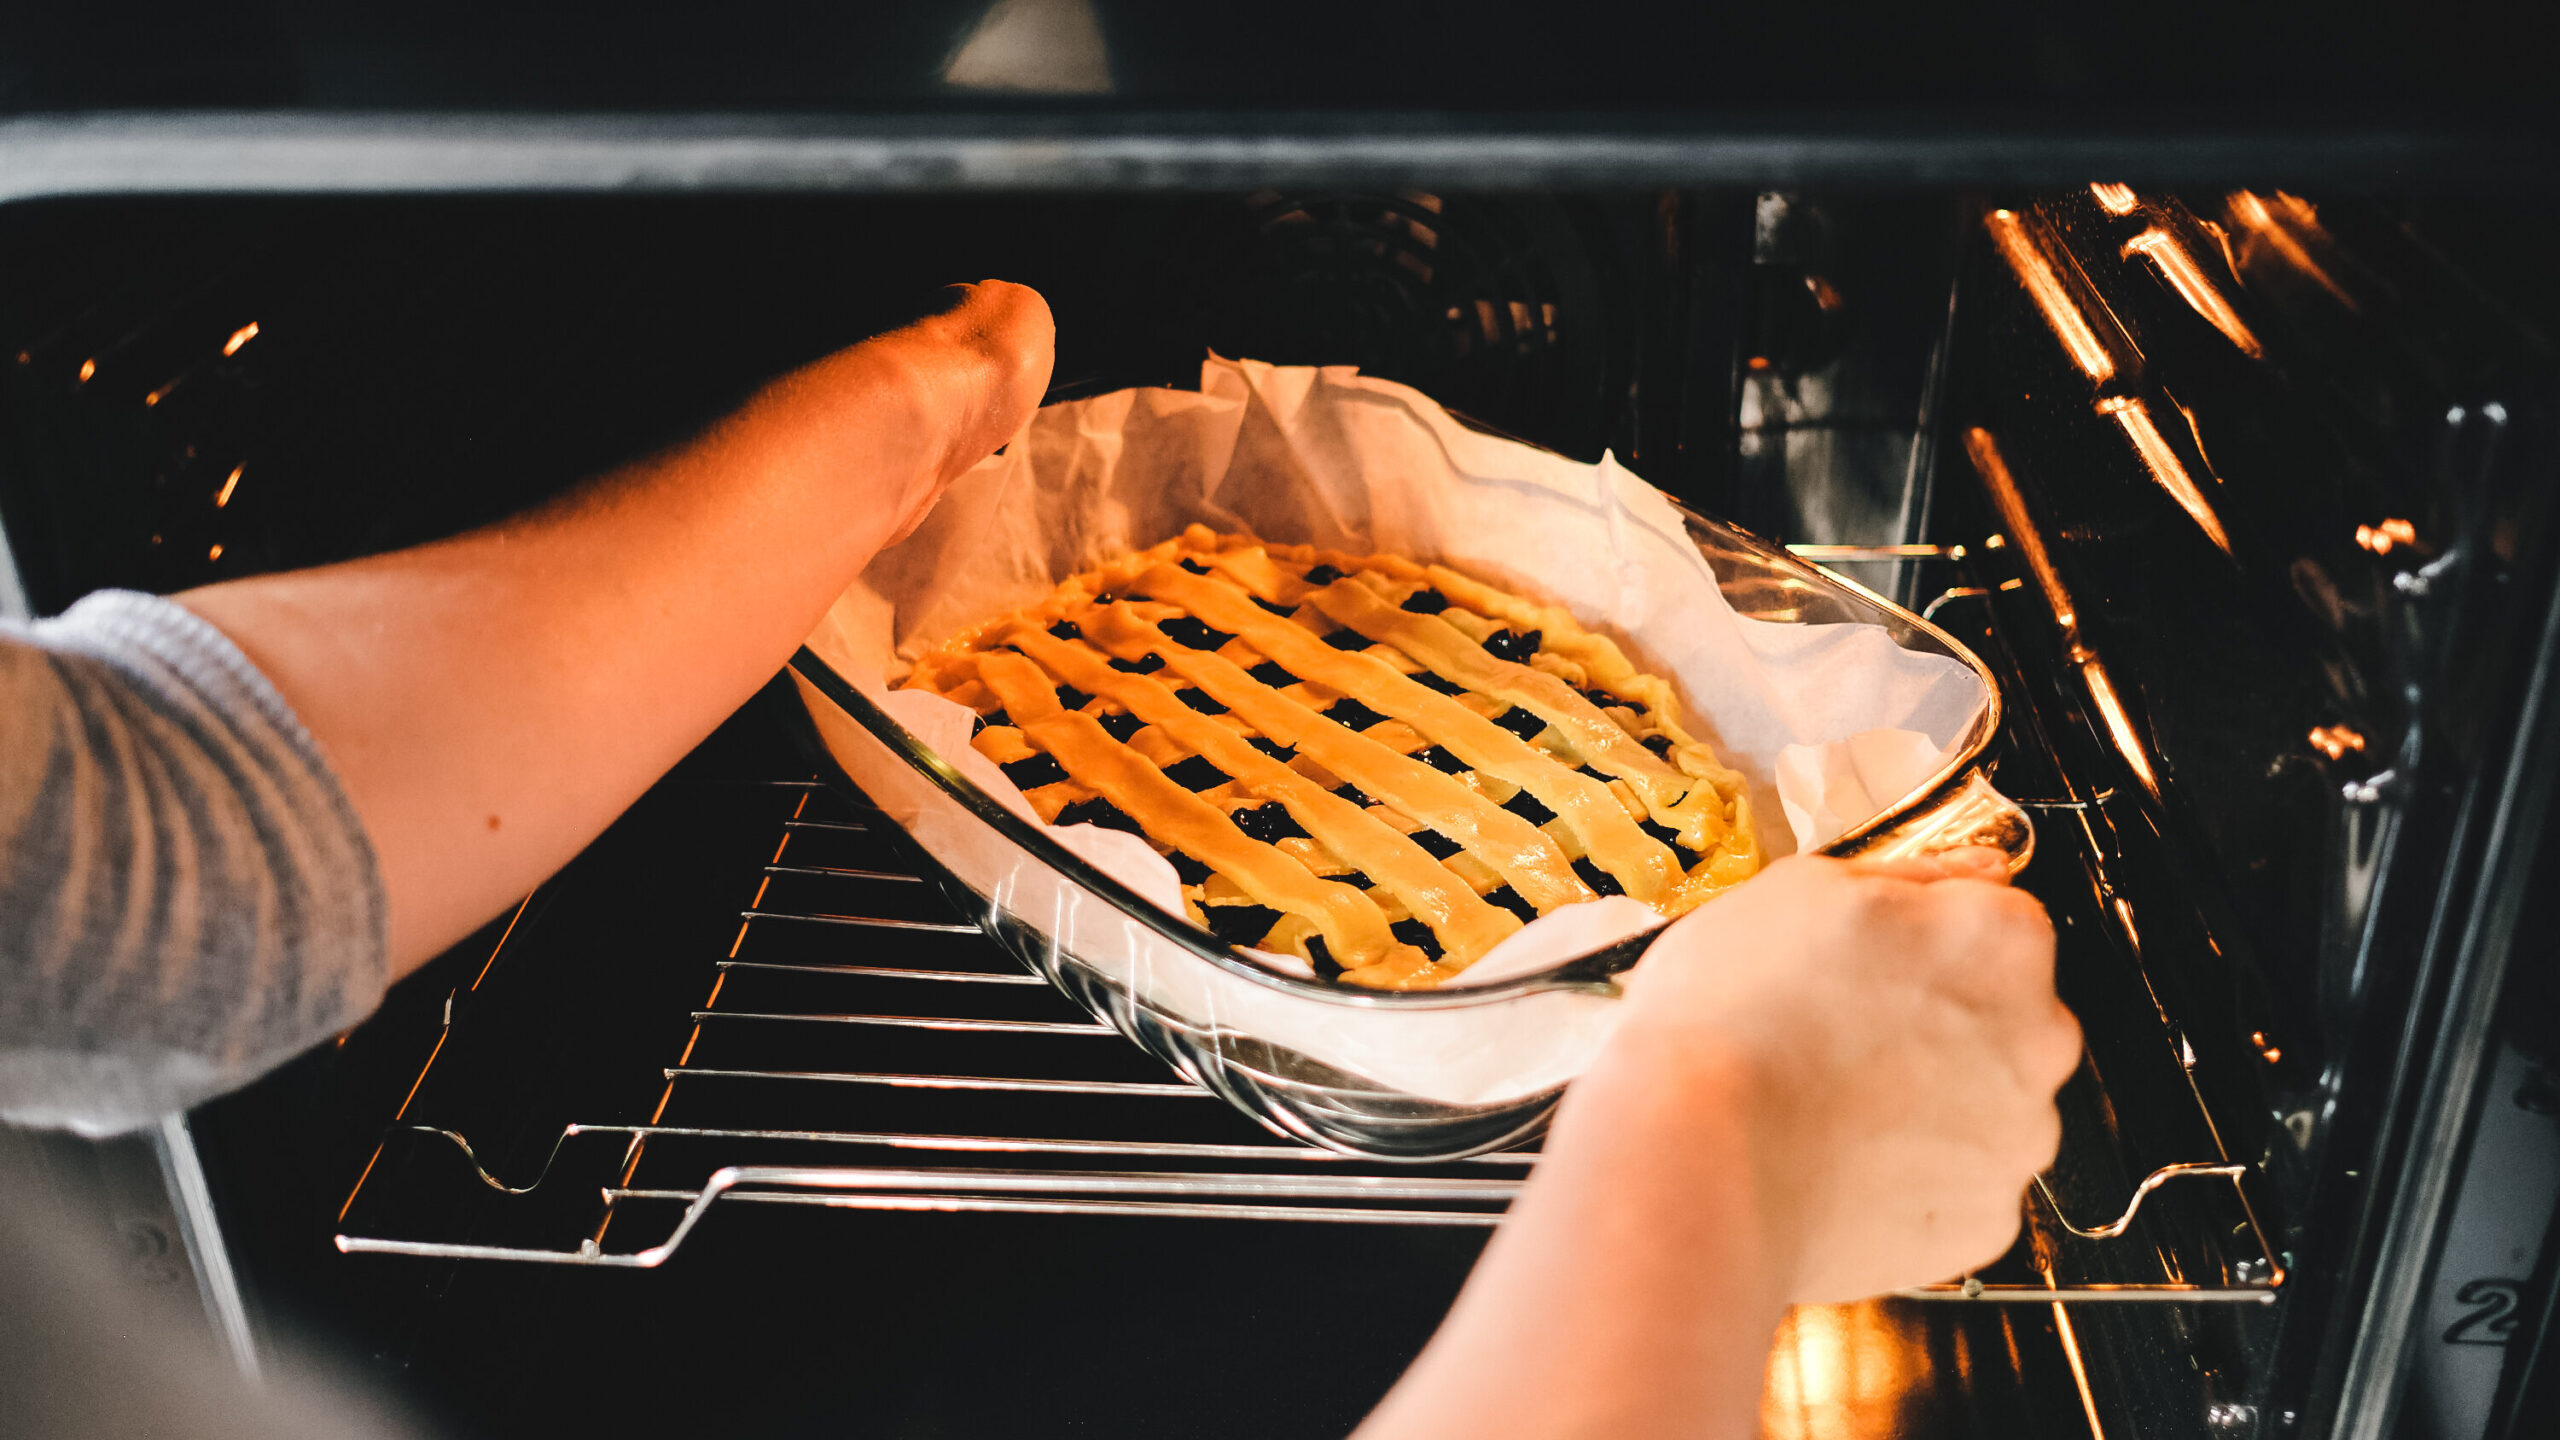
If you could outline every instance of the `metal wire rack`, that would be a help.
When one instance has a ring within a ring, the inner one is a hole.
[[[1357,1160],[1270,1136],[1089,1019],[946,906],[884,822],[805,780],[772,782],[796,795],[727,954],[718,958],[646,1123],[567,1123],[527,1176],[493,1174],[458,1130],[397,1116],[346,1204],[335,1241],[341,1252],[648,1269],[666,1263],[719,1207],[779,1207],[1488,1228],[1498,1222],[1537,1158],[1532,1149],[1422,1166]],[[2232,1165],[2168,1166],[2140,1182],[2115,1220],[2078,1227],[2040,1182],[2038,1241],[1982,1275],[1904,1292],[1913,1299],[1979,1301],[2268,1300],[2282,1280]],[[2231,1197],[2264,1262],[2241,1283],[2192,1283],[2176,1273],[2120,1280],[2121,1256],[2083,1263],[2139,1227],[2164,1191],[2205,1202],[2218,1187]],[[484,1223],[400,1227],[468,1231],[466,1235],[361,1233],[346,1220],[395,1167],[404,1178],[441,1169],[482,1204],[533,1206],[493,1244]],[[449,1002],[430,1070],[460,1021]],[[397,1149],[410,1165],[381,1165]]]

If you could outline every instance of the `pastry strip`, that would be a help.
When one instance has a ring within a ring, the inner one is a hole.
[[[1135,578],[1143,593],[1178,604],[1219,630],[1235,634],[1298,677],[1359,698],[1365,705],[1406,723],[1474,768],[1524,789],[1560,817],[1583,846],[1590,859],[1635,898],[1657,904],[1668,898],[1682,872],[1668,847],[1646,835],[1605,786],[1560,764],[1454,700],[1420,685],[1375,656],[1336,649],[1297,624],[1271,615],[1230,582],[1201,577],[1171,565],[1157,565]]]
[[[1435,769],[1332,720],[1255,679],[1228,659],[1175,643],[1125,605],[1098,606],[1079,621],[1088,640],[1129,661],[1151,653],[1274,742],[1289,747],[1360,790],[1451,839],[1485,863],[1540,913],[1596,897],[1570,869],[1570,860],[1544,831]]]
[[[1127,812],[1148,814],[1158,819],[1157,837],[1229,876],[1259,904],[1308,919],[1320,929],[1336,961],[1348,967],[1377,961],[1398,945],[1381,910],[1355,887],[1317,878],[1303,866],[1267,844],[1248,838],[1217,808],[1165,776],[1158,767],[1113,739],[1093,717],[1060,707],[1052,680],[1032,660],[1012,653],[988,653],[979,658],[978,673],[1019,728],[1073,777]]]
[[[1490,654],[1474,640],[1438,616],[1407,612],[1384,600],[1351,576],[1303,595],[1330,619],[1372,640],[1394,646],[1451,682],[1531,712],[1557,729],[1576,754],[1595,769],[1627,781],[1654,820],[1679,833],[1683,847],[1702,853],[1715,849],[1727,829],[1724,798],[1711,787],[1664,764],[1638,740],[1558,677]]]
[[[1483,901],[1465,881],[1404,834],[1250,745],[1232,729],[1194,711],[1155,678],[1118,671],[1087,646],[1057,639],[1026,622],[1004,637],[1066,684],[1117,703],[1216,767],[1252,795],[1282,804],[1308,833],[1350,866],[1374,880],[1433,930],[1451,963],[1468,964],[1522,926],[1518,917]],[[1150,834],[1160,833],[1153,810],[1120,806]]]

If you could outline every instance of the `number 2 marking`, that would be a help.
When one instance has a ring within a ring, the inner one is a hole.
[[[2482,1278],[2466,1282],[2457,1289],[2454,1297],[2457,1304],[2474,1307],[2448,1327],[2442,1338],[2445,1344],[2505,1345],[2519,1324],[2522,1282],[2510,1279]]]

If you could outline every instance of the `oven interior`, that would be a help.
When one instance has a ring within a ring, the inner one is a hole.
[[[1262,191],[1245,195],[89,201],[10,207],[0,244],[23,283],[0,297],[0,515],[37,614],[106,584],[161,591],[408,544],[492,518],[686,435],[773,374],[915,313],[940,281],[996,274],[1040,287],[1060,320],[1055,397],[1192,380],[1205,351],[1403,379],[1483,425],[1585,460],[1607,450],[1685,502],[1781,540],[1938,621],[1999,672],[2008,709],[1994,779],[2037,816],[2039,856],[2023,878],[2057,917],[2062,992],[2088,1030],[2089,1058],[2064,1095],[2066,1141],[2011,1255],[1924,1298],[1797,1312],[1774,1353],[1763,1423],[1771,1434],[2292,1433],[2353,1396],[2363,1280],[2389,1261],[2381,1173],[2427,1053],[2415,1028],[2496,1011],[2504,977],[2435,942],[2437,899],[2487,893],[2473,792],[2518,749],[2549,590],[2550,355],[2527,316],[2542,303],[2511,218],[2445,204],[2097,186],[2040,193],[1675,191],[1619,194]],[[565,1423],[914,1434],[1344,1432],[1419,1348],[1534,1154],[1411,1168],[1325,1156],[1262,1133],[1029,980],[919,879],[929,863],[817,775],[777,690],[742,710],[559,877],[405,985],[357,1032],[192,1117],[228,1247],[261,1335],[315,1336],[454,1433],[524,1434]]]

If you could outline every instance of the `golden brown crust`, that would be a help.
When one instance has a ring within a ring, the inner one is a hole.
[[[972,744],[1011,773],[1051,824],[1093,820],[1135,830],[1177,861],[1194,918],[1236,941],[1310,958],[1355,984],[1401,988],[1435,986],[1518,929],[1524,916],[1622,891],[1675,916],[1757,871],[1761,857],[1741,779],[1681,727],[1671,688],[1561,610],[1511,595],[1441,566],[1264,543],[1193,527],[1180,537],[1069,579],[1039,603],[976,628],[920,659],[905,683],[967,704],[986,720]]]

